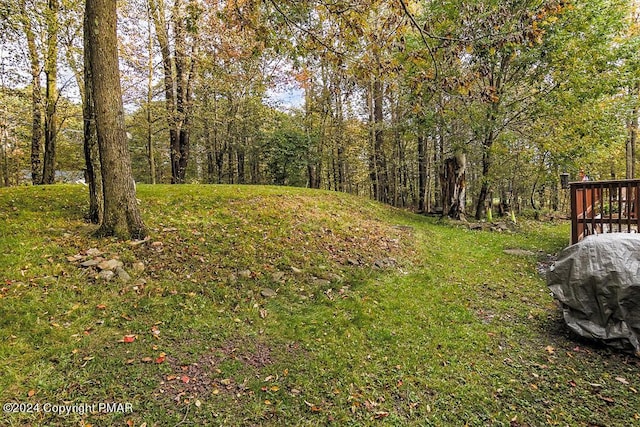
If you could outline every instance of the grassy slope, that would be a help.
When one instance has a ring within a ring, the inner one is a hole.
[[[2,424],[63,425],[175,425],[182,422],[197,425],[431,425],[631,425],[640,423],[640,367],[636,359],[582,342],[566,332],[558,310],[536,270],[536,257],[506,255],[503,249],[518,248],[551,253],[563,248],[569,232],[566,224],[526,225],[516,234],[469,231],[342,194],[283,188],[220,186],[138,186],[141,206],[153,240],[143,245],[91,238],[92,227],[80,221],[87,199],[81,187],[59,186],[0,189],[0,402],[68,403],[132,402],[134,413],[56,416],[51,414],[8,414]],[[94,247],[123,261],[133,277],[130,283],[100,282],[66,258]],[[379,270],[372,267],[374,262],[394,258],[393,266]],[[145,262],[145,271],[133,273],[132,265],[139,260]],[[261,296],[266,287],[277,291],[276,297]],[[133,343],[119,342],[128,334],[137,335]],[[153,362],[165,352],[163,363]]]

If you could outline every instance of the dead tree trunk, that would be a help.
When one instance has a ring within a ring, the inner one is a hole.
[[[460,220],[465,220],[466,181],[466,157],[464,153],[458,153],[453,157],[445,160],[442,192],[443,214],[448,216],[453,219]]]

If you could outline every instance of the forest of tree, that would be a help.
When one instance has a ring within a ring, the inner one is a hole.
[[[566,206],[566,194],[559,189],[561,172],[577,179],[582,169],[591,179],[635,178],[636,146],[640,100],[640,3],[636,0],[309,0],[124,0],[118,3],[118,42],[127,136],[135,180],[148,183],[219,183],[305,186],[365,195],[385,203],[426,212],[442,212],[450,216],[483,218],[488,207],[495,203],[497,211],[556,210]],[[0,7],[0,106],[0,186],[54,183],[55,171],[80,172],[91,167],[91,143],[83,126],[83,101],[87,100],[83,28],[85,5],[81,0],[2,0]]]

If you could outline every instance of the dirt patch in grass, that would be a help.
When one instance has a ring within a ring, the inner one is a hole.
[[[246,339],[242,341],[231,340],[218,347],[211,348],[199,356],[195,362],[187,363],[180,356],[166,356],[166,362],[170,369],[170,373],[162,373],[158,388],[154,391],[153,395],[169,401],[188,404],[195,399],[201,399],[214,395],[227,395],[235,398],[256,393],[248,385],[249,379],[254,377],[259,378],[261,370],[268,368],[277,362],[279,353],[289,356],[293,353],[302,351],[298,344],[289,344],[278,349],[257,340]],[[242,379],[233,373],[223,368],[233,363],[238,363],[240,367],[236,372],[242,372]]]

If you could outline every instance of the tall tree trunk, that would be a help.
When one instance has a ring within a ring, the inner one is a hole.
[[[2,183],[2,186],[7,187],[10,185],[9,178],[9,164],[8,159],[9,139],[8,124],[6,123],[7,111],[6,106],[3,106],[3,110],[0,116],[0,169],[1,173],[0,178],[0,183]]]
[[[418,210],[421,214],[427,212],[427,204],[426,200],[427,190],[427,160],[426,139],[423,134],[419,134],[417,139],[418,157]]]
[[[434,176],[433,168],[434,164],[432,160],[431,151],[435,151],[435,143],[432,137],[426,136],[425,138],[426,176],[426,184],[425,207],[425,212],[431,212],[433,209],[432,200],[433,202],[433,174]]]
[[[491,165],[492,160],[490,151],[488,147],[483,147],[482,168],[482,182],[481,187],[476,206],[475,217],[479,221],[486,213],[486,209],[485,205],[489,191],[489,173]]]
[[[164,14],[165,5],[163,0],[149,0],[149,6],[153,19],[163,64],[165,93],[169,137],[172,183],[184,183],[190,152],[191,81],[194,73],[196,44],[192,45],[191,58],[187,55],[185,23],[186,18],[182,0],[175,0],[173,8],[171,22],[173,27],[174,51],[172,55],[169,37],[169,25]]]
[[[368,160],[368,167],[371,186],[371,197],[377,200],[379,192],[379,182],[376,165],[375,139],[376,135],[375,128],[373,90],[373,85],[371,85],[370,89],[367,93],[367,101],[369,112],[370,142],[370,146]]]
[[[636,148],[638,129],[638,112],[637,108],[632,108],[631,116],[628,122],[628,134],[626,142],[626,179],[635,179]]]
[[[150,170],[150,180],[151,184],[156,184],[156,175],[155,152],[153,144],[153,124],[152,117],[153,89],[154,63],[153,60],[153,43],[151,23],[151,10],[148,4],[148,30],[149,34],[148,41],[148,53],[149,55],[147,69],[147,106],[146,110],[147,130],[147,151]]]
[[[88,220],[95,224],[102,224],[104,212],[104,198],[102,180],[102,175],[95,117],[95,113],[94,92],[92,86],[90,47],[87,45],[90,38],[88,31],[90,24],[86,22],[87,14],[85,14],[85,20],[83,28],[84,34],[84,81],[83,100],[83,124],[84,132],[83,145],[85,161],[85,181],[89,189],[89,197],[90,203],[88,216]]]
[[[237,182],[239,184],[244,184],[245,182],[245,153],[243,149],[238,149],[237,152],[237,173],[238,177]]]
[[[42,184],[53,184],[55,180],[57,130],[57,102],[58,98],[57,83],[58,27],[58,19],[59,7],[58,0],[49,0],[48,4],[46,22],[47,20],[47,57],[45,63],[46,89],[46,100],[44,142],[44,156]]]
[[[32,184],[39,184],[42,182],[41,153],[43,132],[42,134],[42,97],[40,77],[41,73],[39,55],[32,26],[31,21],[27,13],[25,1],[22,0],[20,4],[21,10],[21,21],[27,42],[29,56],[31,77],[32,86],[31,91],[32,126],[31,137],[31,150],[30,161]]]
[[[179,166],[177,162],[180,150],[177,110],[177,100],[174,73],[175,62],[171,52],[171,48],[169,38],[169,27],[165,15],[165,4],[163,0],[149,0],[149,8],[154,24],[157,39],[161,54],[163,69],[163,77],[165,96],[165,103],[169,136],[169,145],[171,164],[172,183],[174,183],[178,172]]]
[[[86,20],[88,40],[85,45],[89,47],[89,56],[93,94],[95,109],[96,125],[102,170],[102,178],[104,194],[104,218],[97,235],[139,239],[144,237],[146,233],[140,214],[137,203],[125,128],[124,114],[118,62],[116,22],[116,3],[112,0],[86,0]]]
[[[374,145],[375,167],[378,184],[378,193],[376,199],[381,202],[389,203],[389,181],[387,171],[386,157],[384,152],[383,115],[383,84],[380,77],[375,76],[373,84],[373,108],[374,130]]]
[[[175,105],[176,109],[176,124],[178,136],[176,148],[171,150],[172,158],[172,183],[184,183],[190,148],[189,114],[190,78],[185,42],[184,16],[182,0],[175,0],[174,5],[173,17],[174,37],[174,59],[176,75],[175,83],[176,91],[175,93],[176,99]]]

